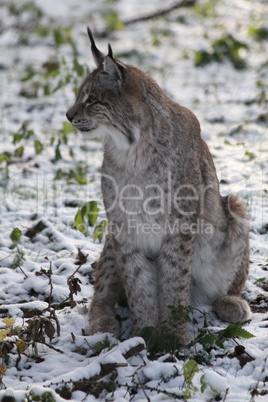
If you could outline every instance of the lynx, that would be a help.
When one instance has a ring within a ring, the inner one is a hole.
[[[183,314],[179,320],[171,320],[171,306],[210,305],[221,320],[236,323],[246,322],[252,316],[247,301],[240,298],[240,293],[247,278],[249,266],[248,221],[244,208],[235,195],[221,197],[219,190],[219,184],[211,155],[205,142],[201,139],[199,122],[192,112],[171,100],[150,77],[138,69],[115,59],[110,44],[106,56],[97,48],[92,33],[88,27],[91,50],[97,67],[85,80],[80,87],[76,101],[66,114],[69,121],[89,138],[99,137],[103,139],[104,156],[102,170],[102,187],[103,199],[109,225],[109,231],[99,260],[97,264],[95,290],[89,311],[89,333],[110,332],[119,337],[120,326],[115,314],[115,306],[122,298],[126,298],[133,326],[133,334],[139,334],[144,327],[150,326],[160,329],[164,326],[180,337],[183,342],[188,342],[190,338],[188,327]]]

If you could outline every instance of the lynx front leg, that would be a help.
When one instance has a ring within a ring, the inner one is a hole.
[[[176,321],[172,320],[170,306],[178,307],[179,306],[187,307],[189,300],[189,290],[193,249],[193,237],[191,234],[183,235],[179,235],[166,239],[166,240],[162,247],[160,256],[158,260],[158,266],[160,270],[160,275],[159,279],[160,283],[160,311],[162,324],[167,327],[170,331],[174,331],[182,340],[186,344],[190,339],[188,324],[183,316]]]
[[[97,332],[110,332],[119,338],[120,332],[120,327],[115,315],[115,304],[118,299],[120,291],[122,290],[122,282],[119,276],[117,262],[115,256],[115,252],[111,237],[107,235],[105,244],[101,255],[98,264],[96,275],[95,289],[92,301],[90,306],[89,313],[90,326],[89,327],[89,335],[93,334]]]
[[[158,321],[157,285],[155,267],[152,262],[147,258],[138,250],[129,250],[123,254],[121,259],[122,263],[122,276],[127,297],[133,326],[133,333],[138,335],[143,328],[149,326],[157,327]]]

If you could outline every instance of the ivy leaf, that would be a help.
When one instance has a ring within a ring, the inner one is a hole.
[[[234,324],[230,324],[227,328],[220,332],[221,336],[221,337],[228,338],[236,337],[240,337],[245,339],[249,339],[250,338],[255,337],[255,336],[239,326],[240,325]]]
[[[22,234],[21,230],[17,228],[14,228],[11,234],[10,235],[11,240],[15,243],[18,243]]]

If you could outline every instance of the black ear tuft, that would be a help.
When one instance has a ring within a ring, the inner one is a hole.
[[[108,56],[113,59],[113,53],[112,48],[109,42],[108,47]]]
[[[97,66],[97,67],[101,67],[103,63],[105,57],[101,51],[96,47],[95,40],[94,40],[92,32],[89,27],[87,27],[87,31],[91,44],[91,49],[95,62]]]

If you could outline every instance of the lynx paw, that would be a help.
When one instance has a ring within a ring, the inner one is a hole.
[[[218,316],[222,321],[226,321],[232,323],[241,324],[247,321],[251,318],[251,311],[248,303],[244,300],[236,296],[227,296],[214,304],[214,310]]]
[[[117,318],[109,317],[101,317],[99,318],[91,321],[89,326],[88,335],[92,335],[99,332],[105,333],[106,332],[113,334],[115,337],[119,338],[120,334],[120,327],[119,322],[115,319]]]

